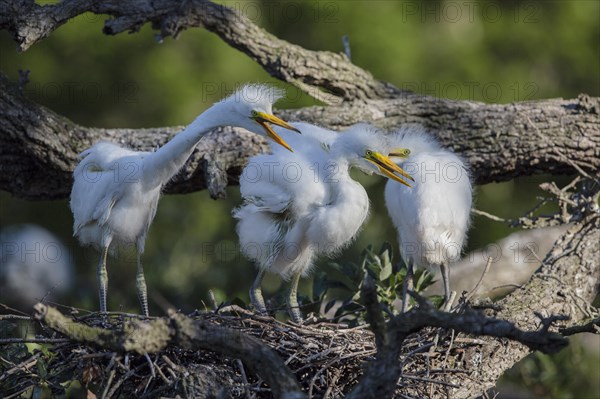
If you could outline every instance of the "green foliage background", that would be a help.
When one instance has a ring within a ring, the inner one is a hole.
[[[503,2],[417,1],[230,1],[222,2],[235,8],[278,37],[314,50],[343,51],[341,36],[348,35],[354,63],[372,72],[376,77],[406,89],[446,98],[501,103],[557,97],[571,98],[583,93],[600,96],[600,2],[594,1]],[[7,32],[0,32],[0,70],[16,80],[18,69],[31,69],[31,81],[25,88],[27,96],[82,125],[105,127],[145,127],[186,124],[213,102],[228,94],[239,84],[250,81],[273,82],[287,88],[289,97],[278,106],[292,108],[315,104],[311,98],[270,78],[256,63],[202,28],[183,32],[178,40],[167,38],[160,45],[147,25],[138,34],[107,37],[101,33],[104,17],[88,14],[74,19],[25,53],[16,53]],[[246,293],[256,271],[238,252],[231,210],[240,200],[238,187],[230,187],[227,201],[211,201],[206,192],[163,197],[147,241],[144,261],[151,302],[151,313],[161,313],[160,305],[171,304],[186,311],[203,307],[211,288],[219,300],[248,297]],[[93,249],[81,249],[71,234],[72,217],[66,201],[25,202],[0,191],[0,222],[2,226],[18,223],[38,223],[58,235],[73,253],[77,268],[77,289],[65,303],[86,308],[97,307],[95,272],[98,255]],[[536,203],[537,184],[546,178],[541,176],[477,187],[476,207],[506,217],[516,217]],[[368,243],[378,247],[385,241],[396,242],[395,234],[382,203],[383,178],[359,177],[371,195],[373,206],[371,218],[355,244],[341,255],[337,262],[356,260]],[[134,288],[135,258],[126,255],[109,261],[109,308],[139,311]],[[475,217],[468,249],[478,248],[510,233],[508,227]],[[598,391],[598,386],[579,384],[547,391],[554,397],[576,397]],[[591,379],[600,380],[597,353],[586,369]],[[267,296],[281,289],[278,278],[267,278],[265,289]],[[299,290],[309,292],[311,284],[305,281]],[[554,372],[560,375],[563,361],[558,363]],[[554,384],[546,375],[543,384]],[[519,380],[520,371],[510,377]]]

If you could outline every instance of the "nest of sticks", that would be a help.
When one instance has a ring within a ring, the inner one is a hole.
[[[50,391],[52,395],[64,395],[66,391],[73,393],[80,390],[89,397],[107,398],[120,397],[187,397],[210,398],[228,397],[239,398],[271,398],[273,394],[255,366],[210,350],[187,349],[171,344],[152,354],[142,354],[115,350],[96,343],[83,342],[75,333],[58,333],[43,321],[33,319],[20,321],[31,327],[35,323],[36,334],[27,338],[12,338],[0,340],[0,390],[7,399],[43,389]],[[309,398],[323,398],[342,397],[351,390],[376,354],[374,335],[366,325],[350,328],[343,325],[324,322],[298,325],[282,322],[270,317],[264,317],[234,306],[226,312],[196,312],[186,316],[192,320],[239,331],[256,338],[276,352],[293,374]],[[398,382],[397,397],[405,398],[445,396],[470,369],[465,363],[474,360],[455,355],[468,347],[481,346],[482,342],[476,339],[457,336],[439,329],[427,328],[408,337],[404,343],[400,360],[403,374]],[[126,314],[109,314],[89,313],[84,316],[70,315],[77,323],[110,331],[122,331],[129,319],[137,319],[143,323],[141,316]]]

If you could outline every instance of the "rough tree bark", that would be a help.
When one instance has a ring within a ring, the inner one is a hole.
[[[390,128],[406,123],[419,123],[425,125],[440,138],[443,144],[464,155],[470,163],[476,183],[481,184],[539,173],[556,174],[574,173],[579,168],[593,172],[600,168],[600,99],[583,95],[573,100],[549,100],[503,105],[491,105],[475,102],[446,100],[405,93],[401,98],[394,99],[345,102],[336,106],[312,107],[278,113],[289,120],[302,120],[337,129],[362,121],[369,121],[381,127]],[[0,121],[0,167],[7,172],[0,179],[0,188],[20,197],[31,199],[50,199],[65,198],[70,194],[71,173],[77,162],[77,154],[99,140],[114,141],[137,150],[151,150],[164,143],[182,128],[178,127],[151,129],[107,129],[82,127],[51,111],[26,99],[4,77],[0,76],[0,106],[3,111]],[[242,167],[249,157],[268,148],[262,139],[236,128],[225,128],[203,139],[182,171],[166,189],[166,193],[182,193],[209,188],[213,197],[223,196],[225,184],[236,182]]]
[[[529,282],[495,304],[498,310],[492,314],[501,319],[514,321],[518,327],[535,326],[547,324],[539,316],[550,318],[554,315],[567,315],[572,321],[590,319],[596,314],[591,309],[590,303],[595,297],[600,276],[600,263],[597,258],[600,251],[600,216],[595,212],[573,227],[560,237],[552,251],[547,255],[541,267],[532,277]],[[469,379],[455,374],[447,381],[456,385],[451,391],[452,397],[463,398],[474,397],[494,386],[504,371],[530,353],[530,349],[513,341],[508,342],[482,337],[482,345],[466,349],[463,358],[454,365],[463,363],[470,371]],[[390,397],[394,392],[394,383],[401,375],[401,370],[398,366],[399,348],[402,342],[413,330],[414,325],[419,326],[419,316],[411,317],[410,313],[395,317],[385,325],[371,321],[371,326],[379,330],[378,358],[366,372],[359,386],[348,397],[352,398],[371,397]],[[471,332],[483,336],[484,325],[476,323]],[[460,321],[465,324],[470,324],[468,317]],[[447,328],[457,328],[449,323],[445,323]],[[463,324],[462,331],[470,331]],[[430,326],[441,326],[430,322]]]
[[[539,173],[556,174],[578,173],[595,183],[589,191],[572,194],[568,199],[575,223],[556,243],[530,281],[498,303],[500,310],[492,312],[495,317],[512,321],[521,329],[535,330],[541,322],[533,313],[569,315],[575,324],[595,316],[589,304],[593,300],[600,278],[599,246],[600,235],[597,199],[600,162],[600,99],[583,95],[571,100],[556,99],[500,105],[445,100],[404,92],[387,83],[379,81],[340,54],[307,50],[274,37],[237,12],[205,0],[176,1],[162,0],[132,2],[67,0],[42,7],[32,0],[2,1],[0,5],[0,28],[8,30],[23,51],[44,38],[70,19],[85,12],[110,15],[103,32],[110,34],[136,30],[150,22],[163,36],[176,36],[185,29],[201,26],[217,34],[227,43],[249,55],[273,76],[297,86],[331,106],[282,111],[281,116],[291,120],[303,120],[338,129],[359,121],[370,121],[381,127],[392,128],[404,123],[421,123],[433,131],[445,145],[464,155],[471,163],[476,183],[481,184]],[[150,150],[163,143],[181,128],[175,127],[152,129],[106,129],[82,127],[24,98],[16,88],[0,75],[0,188],[20,197],[31,199],[65,198],[70,190],[71,174],[76,162],[76,154],[100,139],[118,142],[136,149]],[[267,148],[263,140],[238,129],[224,129],[203,139],[182,173],[167,187],[167,193],[181,193],[208,188],[214,198],[222,196],[226,185],[235,182],[248,157]],[[415,327],[442,325],[431,317],[419,325],[423,313],[415,312],[384,322],[374,305],[369,315],[380,352],[363,377],[363,383],[351,394],[355,397],[390,397],[402,372],[398,364],[401,343]],[[449,362],[469,370],[469,378],[456,378],[451,392],[458,397],[472,397],[493,386],[500,374],[530,352],[524,345],[491,338],[483,338],[463,356],[449,354]],[[475,321],[470,333],[485,333],[485,323]]]

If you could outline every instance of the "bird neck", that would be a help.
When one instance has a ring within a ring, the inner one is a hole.
[[[330,197],[333,202],[344,201],[347,197],[352,195],[349,191],[349,189],[354,189],[357,182],[351,178],[349,173],[350,165],[348,161],[345,158],[341,157],[334,161],[333,167],[328,166],[326,169],[324,179],[330,183]]]
[[[326,204],[318,214],[314,221],[320,232],[320,243],[333,250],[345,245],[354,237],[364,222],[368,214],[369,208],[369,200],[365,189],[356,181],[350,177],[348,167],[346,162],[346,168],[339,164],[340,173],[334,177],[329,185],[330,189],[329,197]]]
[[[157,150],[145,158],[143,165],[144,183],[149,187],[156,187],[166,184],[183,166],[193,151],[195,147],[205,134],[213,129],[227,124],[225,117],[227,113],[223,108],[223,103],[216,103],[197,117],[195,120],[168,142]]]

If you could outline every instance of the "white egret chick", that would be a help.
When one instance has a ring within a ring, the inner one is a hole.
[[[270,123],[291,130],[298,130],[272,114],[272,104],[282,96],[282,92],[266,85],[246,85],[234,94],[216,103],[200,115],[187,127],[155,152],[141,152],[123,148],[116,144],[107,142],[99,142],[80,154],[83,158],[75,170],[70,204],[74,217],[74,234],[82,244],[95,246],[102,252],[97,271],[101,312],[106,312],[107,273],[106,264],[108,251],[118,245],[135,246],[137,253],[137,270],[136,285],[143,314],[148,315],[147,290],[141,260],[147,233],[156,212],[157,205],[163,186],[175,176],[184,164],[201,138],[212,129],[225,125],[238,126],[260,135],[266,135],[287,149],[292,150],[271,127]]]
[[[413,266],[439,266],[443,281],[445,293],[445,309],[451,307],[450,298],[449,264],[459,259],[463,248],[469,226],[472,201],[472,186],[467,164],[461,157],[442,147],[436,139],[419,126],[407,126],[396,131],[388,137],[392,146],[410,150],[388,154],[400,157],[399,165],[410,173],[415,179],[412,189],[408,189],[397,184],[387,184],[385,190],[385,202],[393,223],[397,230],[401,255],[408,269],[404,287],[403,302],[403,312],[408,309],[408,290],[412,288]]]
[[[332,256],[350,243],[356,235],[367,217],[369,209],[369,199],[364,187],[350,177],[349,168],[356,167],[369,174],[378,173],[403,184],[409,184],[399,176],[411,177],[386,156],[388,149],[386,139],[371,126],[364,124],[356,125],[339,134],[331,133],[335,138],[322,136],[328,130],[306,124],[294,123],[303,133],[301,141],[291,137],[295,152],[286,158],[281,150],[274,148],[272,154],[262,154],[251,158],[240,179],[240,185],[244,204],[233,212],[233,216],[239,220],[237,230],[243,253],[257,264],[259,273],[250,291],[251,302],[261,314],[267,311],[261,290],[261,282],[266,272],[278,274],[284,279],[291,279],[291,288],[287,299],[289,312],[293,320],[299,323],[302,319],[297,300],[297,288],[300,277],[309,273],[318,255]]]
[[[0,230],[0,301],[29,308],[38,302],[48,298],[53,300],[71,291],[74,285],[74,272],[71,254],[56,236],[41,226],[33,224],[24,224],[22,225],[12,225]]]

